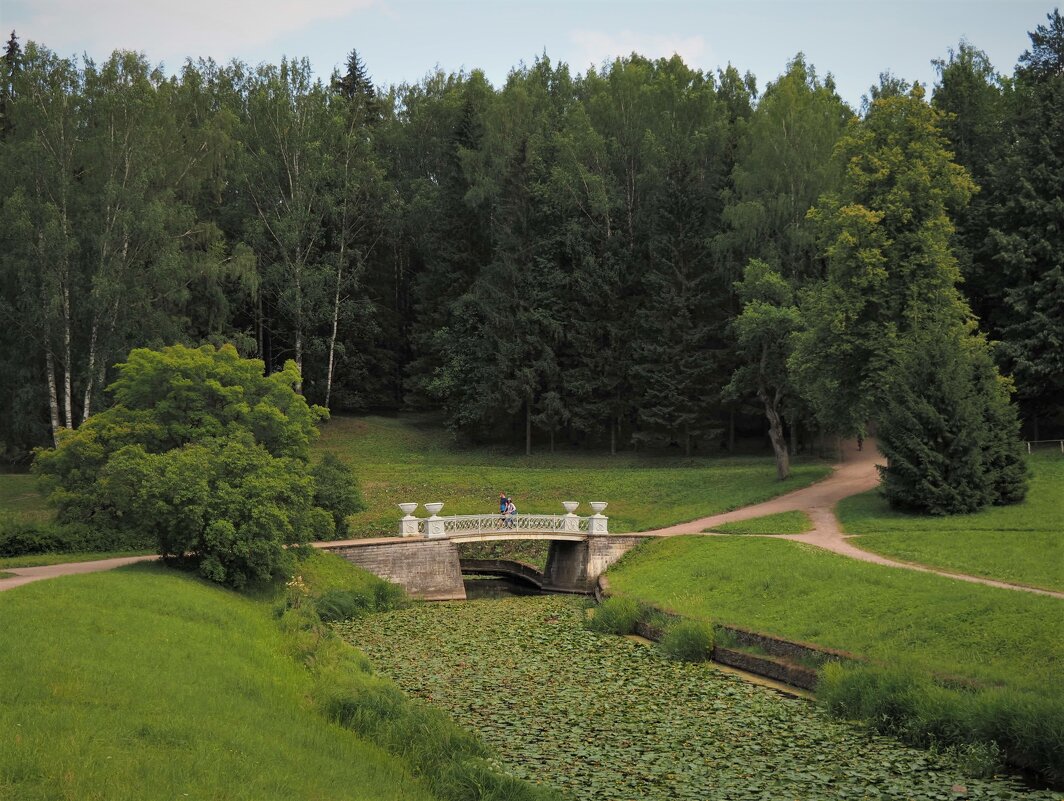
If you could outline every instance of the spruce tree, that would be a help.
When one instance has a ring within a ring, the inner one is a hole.
[[[15,32],[13,29],[6,45],[0,68],[0,134],[5,136],[11,131],[10,108],[15,97],[17,80],[22,67],[22,50]]]
[[[888,461],[882,470],[881,491],[892,507],[938,515],[974,512],[993,500],[983,452],[984,411],[972,380],[972,367],[955,332],[937,328],[931,336],[922,336],[912,342],[897,366],[892,388],[878,417],[878,445]]]
[[[347,58],[345,71],[343,75],[333,75],[333,87],[336,92],[348,101],[362,108],[366,114],[367,121],[378,120],[381,112],[381,102],[365,64],[359,55],[357,49],[352,49]]]
[[[990,214],[989,251],[1001,282],[1003,299],[994,334],[1000,338],[1004,367],[1015,379],[1019,400],[1032,424],[1032,439],[1038,439],[1038,417],[1059,411],[1064,391],[1064,230],[1062,223],[1061,196],[1064,183],[1064,69],[1064,18],[1057,10],[1031,35],[1032,47],[1019,59],[1007,132],[1008,148],[993,170],[990,188],[996,200]]]
[[[1026,493],[1027,470],[1020,441],[1015,407],[1010,402],[1007,384],[996,371],[983,338],[968,334],[958,327],[931,326],[919,333],[898,366],[893,390],[878,421],[878,443],[887,460],[881,491],[893,507],[937,514],[971,513],[989,504],[1007,504],[1021,501]]]

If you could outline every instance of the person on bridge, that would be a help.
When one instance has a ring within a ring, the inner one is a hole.
[[[504,526],[506,523],[506,515],[509,499],[505,492],[500,492],[499,503],[499,512],[500,516],[499,521],[500,526]]]
[[[510,528],[514,528],[516,524],[517,509],[512,499],[513,498],[507,498],[507,503],[505,512],[506,520],[506,527]]]

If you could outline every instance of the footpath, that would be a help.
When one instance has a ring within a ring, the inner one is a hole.
[[[664,528],[640,533],[644,536],[672,536],[690,534],[709,536],[727,536],[706,530],[720,525],[788,511],[802,511],[808,514],[814,526],[810,532],[794,535],[771,535],[775,539],[785,539],[809,544],[853,559],[898,568],[931,573],[963,581],[1064,599],[1064,593],[1028,587],[960,573],[951,572],[914,563],[897,561],[859,548],[843,532],[833,510],[835,505],[844,498],[873,489],[879,481],[876,465],[882,460],[873,439],[865,439],[863,450],[858,450],[855,441],[844,441],[841,450],[841,459],[830,476],[814,484],[762,503]],[[35,581],[66,575],[73,575],[107,570],[137,562],[158,559],[153,555],[148,555],[22,568],[1,568],[0,573],[11,573],[12,577],[0,579],[0,592]]]
[[[685,534],[698,534],[706,536],[729,536],[706,530],[725,524],[790,511],[802,511],[809,515],[814,529],[803,534],[787,535],[742,535],[747,536],[770,536],[774,539],[785,539],[808,544],[851,558],[885,566],[931,573],[963,581],[1064,599],[1064,593],[1012,584],[991,579],[943,570],[916,563],[897,561],[857,547],[850,536],[844,533],[833,508],[841,499],[876,488],[879,479],[876,467],[882,458],[873,439],[865,439],[863,450],[858,450],[855,441],[843,442],[840,462],[830,476],[812,485],[762,503],[668,527],[640,533],[647,536],[673,536]]]

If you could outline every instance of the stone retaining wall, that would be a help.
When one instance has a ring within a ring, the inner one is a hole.
[[[817,671],[815,667],[795,663],[787,660],[797,660],[821,664],[830,661],[864,661],[860,657],[841,651],[789,640],[729,625],[715,624],[714,631],[728,636],[741,647],[755,648],[764,651],[765,655],[751,653],[722,646],[715,646],[712,655],[713,661],[803,689],[814,690],[817,682]],[[664,635],[664,628],[641,621],[636,624],[635,634],[659,642]],[[595,588],[595,599],[600,602],[610,595],[608,578],[600,575]],[[684,619],[680,614],[654,607],[656,614],[667,621]]]

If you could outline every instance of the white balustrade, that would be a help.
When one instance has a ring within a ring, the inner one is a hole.
[[[419,504],[413,503],[398,504],[405,516],[400,520],[400,532],[402,536],[412,536],[423,535],[430,538],[439,538],[465,534],[480,535],[487,534],[526,533],[608,534],[608,518],[601,513],[608,505],[602,501],[590,503],[594,514],[588,517],[580,517],[574,513],[580,503],[566,500],[563,504],[566,511],[565,515],[521,514],[507,515],[503,513],[467,515],[438,516],[445,504],[436,502],[423,504],[430,514],[429,518],[417,518],[412,514]]]

